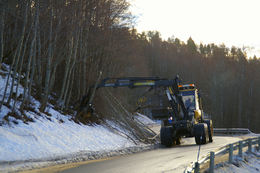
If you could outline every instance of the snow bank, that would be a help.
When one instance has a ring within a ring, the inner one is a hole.
[[[237,156],[234,159],[233,164],[223,163],[216,165],[216,167],[214,171],[216,173],[253,173],[259,173],[260,171],[260,164],[259,155],[260,153],[251,154],[247,153],[244,154],[244,159],[241,158]],[[257,154],[258,156],[258,157],[256,156]]]
[[[114,128],[118,129],[117,134],[106,127],[101,125],[97,125],[89,126],[75,123],[74,121],[70,121],[70,116],[65,116],[50,108],[49,112],[53,115],[50,117],[46,117],[46,115],[38,116],[31,112],[26,113],[31,117],[34,117],[35,122],[25,124],[18,119],[19,124],[10,126],[5,125],[0,127],[0,172],[18,171],[31,169],[59,164],[64,164],[74,162],[110,157],[119,155],[139,152],[156,148],[156,146],[140,143],[136,144],[130,140],[124,135],[125,131],[118,126],[112,124]],[[113,122],[107,122],[111,124]]]
[[[129,147],[135,145],[122,136],[117,135],[111,132],[106,128],[100,125],[91,126],[81,125],[68,120],[68,117],[65,116],[56,111],[52,110],[54,116],[51,119],[51,121],[43,117],[39,117],[35,122],[27,124],[21,123],[12,127],[4,126],[6,127],[0,127],[0,162],[3,161],[24,160],[45,158],[52,157],[56,157],[60,155],[64,155],[81,151],[91,151],[112,150],[116,150],[122,148]],[[60,117],[65,123],[61,123],[57,118],[56,120],[55,115]]]

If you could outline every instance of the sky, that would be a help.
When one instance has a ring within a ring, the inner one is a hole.
[[[190,36],[197,44],[203,43],[204,44],[211,43],[220,44],[224,43],[228,47],[234,46],[239,47],[247,47],[248,56],[253,56],[254,54],[258,57],[260,57],[260,0],[129,0],[132,5],[131,8],[132,14],[137,17],[135,27],[139,32],[152,30],[156,30],[160,32],[163,39],[166,39],[173,36],[178,38],[186,42]]]

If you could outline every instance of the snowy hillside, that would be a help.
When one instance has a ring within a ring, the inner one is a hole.
[[[40,117],[33,122],[28,124],[20,123],[17,125],[13,125],[13,127],[5,126],[0,127],[0,161],[24,160],[45,158],[58,156],[81,151],[91,151],[110,150],[114,150],[132,146],[134,146],[133,142],[128,141],[126,137],[117,135],[113,133],[106,128],[100,125],[90,126],[80,125],[68,120],[68,118],[53,110],[49,111],[52,115],[51,120]],[[58,117],[64,121],[63,124],[56,118]],[[29,113],[33,116],[33,113]]]
[[[130,152],[129,148],[134,147],[147,147],[148,145],[135,141],[129,139],[130,134],[119,126],[109,121],[105,121],[112,129],[105,125],[100,125],[94,124],[90,125],[78,124],[71,120],[72,116],[70,115],[64,115],[54,109],[53,105],[49,104],[45,114],[39,111],[39,107],[40,103],[35,99],[31,97],[33,110],[27,110],[23,112],[30,120],[28,123],[14,116],[5,116],[13,110],[4,105],[2,107],[0,114],[0,168],[0,172],[6,170],[10,170],[11,165],[9,163],[42,161],[59,160],[59,158],[76,159],[80,155],[89,160],[89,156],[94,153],[98,154],[111,153],[109,155],[115,155],[115,152],[126,149]],[[0,75],[0,98],[2,98],[7,78],[7,75]],[[135,117],[144,124],[153,124],[153,121],[140,114]],[[21,114],[18,109],[22,101],[18,101],[17,104],[16,114]],[[23,93],[23,87],[19,84],[19,93]],[[1,74],[6,74],[6,71],[1,71]],[[13,104],[13,100],[11,100],[11,105]],[[16,170],[20,170],[19,166]]]

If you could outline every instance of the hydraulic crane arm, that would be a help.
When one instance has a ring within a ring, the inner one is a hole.
[[[84,105],[91,105],[92,99],[88,99],[89,95],[94,95],[90,93],[95,93],[95,91],[92,91],[103,87],[111,87],[115,88],[120,87],[127,87],[131,88],[144,87],[148,87],[155,88],[164,87],[174,114],[177,115],[178,113],[178,106],[179,104],[183,112],[186,117],[188,116],[188,112],[184,104],[182,99],[179,95],[179,90],[178,85],[179,85],[181,81],[177,75],[174,79],[167,79],[156,77],[136,77],[116,78],[107,78],[103,80],[98,84],[97,83],[96,87],[92,86],[89,92],[82,103],[81,102],[82,107]]]
[[[162,79],[157,77],[128,77],[126,78],[107,78],[102,81],[101,82],[98,86],[97,88],[106,87],[127,87],[131,88],[140,87],[150,87],[148,86],[155,87],[167,87],[177,85],[178,87],[179,80],[177,77],[175,80]],[[178,83],[177,80],[177,78],[178,79]]]

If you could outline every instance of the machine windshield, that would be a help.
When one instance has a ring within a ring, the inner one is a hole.
[[[188,95],[190,96],[183,96],[183,101],[185,105],[186,108],[188,109],[195,110],[195,100],[193,95]]]
[[[182,98],[185,106],[186,108],[191,110],[195,110],[195,98],[193,93],[189,92],[183,92],[182,94]]]

